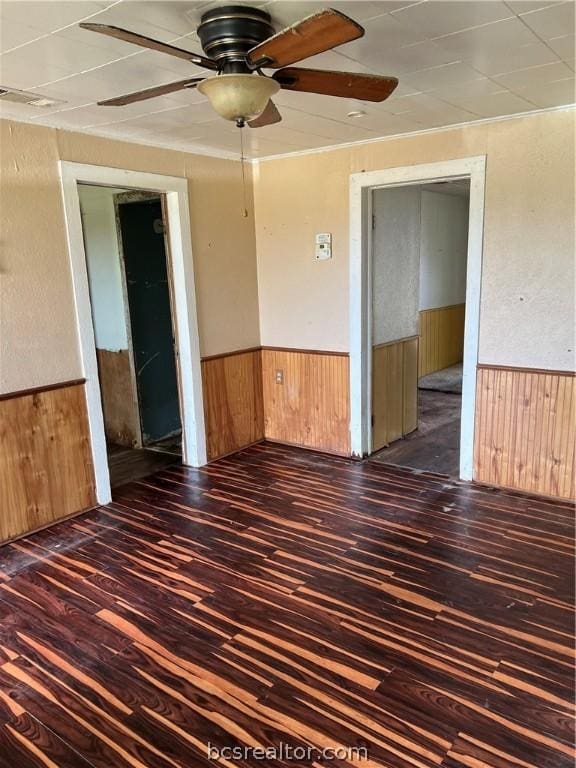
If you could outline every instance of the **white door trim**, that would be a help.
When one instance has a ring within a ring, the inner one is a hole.
[[[98,185],[140,189],[165,193],[171,257],[168,262],[173,287],[176,346],[179,362],[178,368],[181,408],[184,464],[201,467],[207,461],[199,342],[192,251],[187,181],[183,178],[63,161],[59,161],[59,170],[63,199],[83,376],[86,380],[87,409],[96,487],[97,503],[104,504],[111,500],[111,494],[93,325],[77,182],[84,182]]]
[[[468,242],[463,376],[460,463],[460,478],[471,481],[473,474],[473,446],[479,330],[480,300],[484,221],[484,200],[486,156],[477,156],[428,164],[408,166],[351,174],[350,181],[350,427],[352,456],[362,457],[370,454],[371,432],[371,353],[370,269],[369,264],[371,223],[372,189],[465,178],[470,178],[469,238]]]

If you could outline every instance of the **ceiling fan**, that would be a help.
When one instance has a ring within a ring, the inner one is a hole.
[[[218,114],[242,127],[246,124],[254,128],[274,124],[282,118],[271,97],[281,89],[378,102],[385,100],[399,84],[397,78],[365,74],[291,67],[295,63],[364,36],[364,28],[340,12],[328,8],[311,15],[275,34],[270,15],[263,10],[242,5],[230,5],[211,10],[203,14],[197,31],[205,56],[110,25],[91,23],[80,23],[81,28],[99,33],[183,59],[217,73],[207,78],[192,78],[150,88],[99,102],[102,106],[122,106],[189,88],[196,88],[207,97]],[[263,69],[278,70],[271,76],[264,74]]]

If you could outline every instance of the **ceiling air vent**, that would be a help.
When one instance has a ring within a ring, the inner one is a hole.
[[[38,107],[52,107],[67,103],[65,101],[43,96],[37,93],[27,92],[0,86],[0,102],[7,102],[23,104]]]

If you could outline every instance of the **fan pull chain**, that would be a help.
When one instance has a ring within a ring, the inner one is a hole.
[[[240,136],[241,158],[241,173],[242,179],[243,201],[243,217],[246,218],[248,217],[246,188],[245,169],[244,142],[244,138],[243,134],[244,130],[244,126],[240,126]]]

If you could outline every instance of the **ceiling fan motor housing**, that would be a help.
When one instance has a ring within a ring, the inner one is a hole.
[[[201,16],[201,23],[197,30],[204,53],[216,62],[222,71],[229,73],[235,72],[239,73],[251,71],[246,62],[246,55],[248,51],[274,34],[270,15],[259,9],[241,5],[231,5],[210,10]]]

